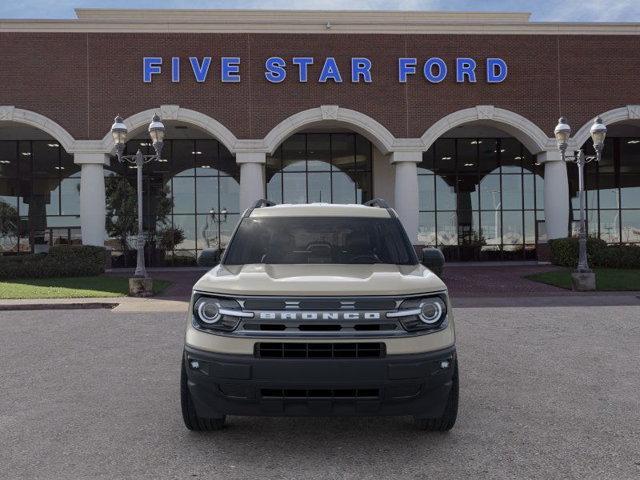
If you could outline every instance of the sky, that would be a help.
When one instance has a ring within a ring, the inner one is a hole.
[[[225,0],[127,0],[126,2],[109,0],[0,0],[0,18],[75,18],[74,8],[222,8],[289,9],[402,10],[473,11],[515,11],[532,13],[531,21],[592,22],[640,22],[640,0],[396,0]]]

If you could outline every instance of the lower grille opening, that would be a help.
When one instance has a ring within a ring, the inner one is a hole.
[[[384,323],[382,324],[357,324],[353,326],[354,330],[359,331],[380,331],[395,330],[397,326],[392,323]]]
[[[282,343],[262,342],[255,345],[255,355],[260,358],[315,358],[332,359],[355,358],[381,358],[385,356],[385,346],[383,342],[342,343]]]
[[[260,331],[283,331],[286,329],[286,325],[282,324],[274,324],[263,323],[259,324],[245,324],[244,327],[245,330]]]
[[[298,326],[299,331],[339,331],[342,329],[341,325],[335,324],[303,324]]]
[[[271,388],[267,389],[261,389],[261,394],[262,398],[297,399],[374,399],[380,398],[380,393],[379,389],[284,389]]]

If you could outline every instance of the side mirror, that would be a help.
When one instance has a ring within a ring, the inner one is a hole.
[[[427,247],[422,250],[422,254],[421,263],[439,277],[442,277],[445,261],[444,255],[439,249],[431,247]]]
[[[220,263],[221,255],[221,251],[216,248],[211,249],[206,249],[202,250],[197,260],[198,266],[205,267],[214,267]]]

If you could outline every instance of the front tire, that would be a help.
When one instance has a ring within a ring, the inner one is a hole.
[[[452,380],[452,384],[444,411],[441,417],[433,418],[416,418],[415,422],[418,428],[422,430],[429,431],[443,432],[451,430],[455,424],[457,417],[459,394],[459,383],[457,358],[454,364],[454,370]]]
[[[183,359],[181,371],[181,404],[183,420],[187,429],[194,431],[215,431],[220,430],[224,427],[226,416],[222,416],[217,418],[206,418],[198,416],[190,394],[187,383],[187,377],[185,365]]]

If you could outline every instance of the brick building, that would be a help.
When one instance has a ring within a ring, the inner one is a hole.
[[[640,25],[632,24],[535,23],[524,13],[325,12],[142,10],[79,10],[73,20],[0,20],[0,253],[39,251],[57,243],[105,244],[113,250],[115,264],[126,264],[127,236],[113,227],[124,208],[121,196],[130,194],[136,170],[117,162],[109,127],[118,113],[129,127],[128,152],[151,150],[145,128],[156,112],[168,128],[162,161],[144,166],[145,219],[152,243],[148,252],[153,263],[191,264],[202,249],[224,246],[242,210],[262,196],[280,202],[360,202],[381,196],[394,206],[415,243],[440,246],[449,259],[535,259],[537,244],[572,233],[578,216],[576,168],[561,161],[552,133],[559,116],[566,116],[574,131],[570,148],[592,150],[588,128],[599,114],[609,130],[602,163],[587,167],[588,231],[612,243],[640,243],[640,95],[636,84],[640,74]],[[186,238],[177,244],[166,243],[161,256],[151,254],[178,228]]]

